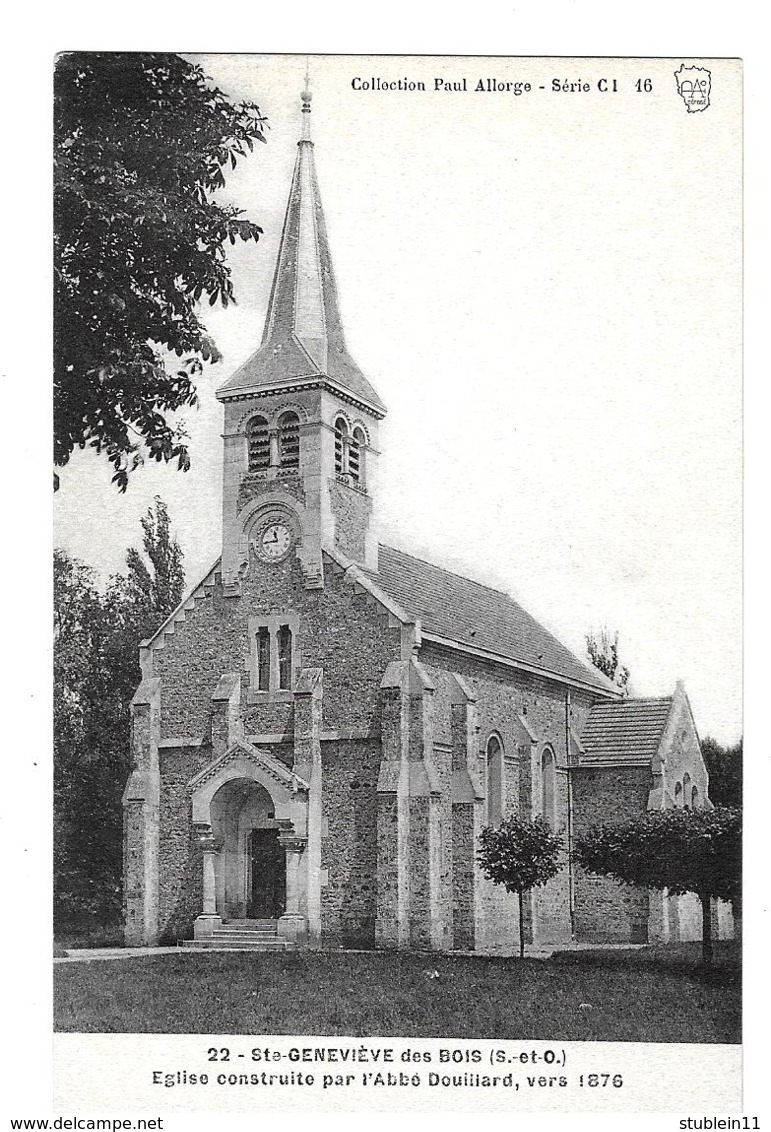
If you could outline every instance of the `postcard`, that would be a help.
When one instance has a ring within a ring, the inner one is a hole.
[[[153,1114],[317,1111],[738,1114],[741,1110],[742,390],[742,62],[731,58],[210,55],[65,52],[56,58],[55,309],[54,1075],[56,1111]]]

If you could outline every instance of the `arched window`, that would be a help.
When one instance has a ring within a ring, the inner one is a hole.
[[[248,456],[248,471],[256,471],[268,467],[270,455],[268,424],[267,420],[259,415],[250,419],[247,426]]]
[[[299,468],[300,439],[298,414],[288,410],[280,416],[278,423],[279,465],[284,469]]]
[[[279,689],[289,689],[292,685],[292,631],[288,625],[280,625],[278,632],[278,649]]]
[[[541,813],[552,830],[556,827],[556,761],[553,751],[547,747],[544,751],[541,758]]]
[[[264,626],[258,629],[257,636],[257,673],[256,686],[259,691],[270,691],[270,636],[269,629]]]
[[[487,820],[489,825],[498,826],[502,820],[503,806],[503,749],[499,738],[493,734],[488,741],[486,751],[486,766]]]
[[[687,810],[691,805],[691,780],[690,775],[686,773],[683,779],[683,805]]]
[[[363,430],[360,426],[356,426],[353,430],[350,442],[348,456],[348,470],[352,480],[358,484],[364,484],[364,448],[366,441],[365,435]]]
[[[294,672],[298,662],[299,618],[295,613],[283,613],[265,618],[249,618],[249,636],[253,640],[251,686],[253,691],[271,695],[292,690],[294,683]]]
[[[335,472],[340,475],[347,473],[347,454],[349,435],[348,425],[344,418],[338,417],[335,422]]]
[[[682,808],[683,804],[683,788],[681,782],[677,782],[675,786],[674,797],[675,808]]]
[[[697,786],[693,785],[691,793],[691,808],[695,810],[699,808],[699,794]]]

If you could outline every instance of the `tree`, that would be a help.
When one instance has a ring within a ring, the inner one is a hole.
[[[575,859],[586,871],[614,878],[621,883],[663,890],[675,895],[694,892],[702,905],[702,960],[708,966],[713,957],[710,901],[715,897],[737,904],[740,898],[741,868],[741,813],[727,806],[710,809],[653,811],[623,822],[594,828],[574,841]]]
[[[171,532],[171,525],[167,507],[160,497],[155,497],[154,505],[141,520],[144,556],[133,546],[126,551],[127,574],[113,576],[107,589],[105,604],[113,626],[112,641],[127,663],[128,678],[133,692],[139,681],[138,645],[141,640],[151,635],[181,601],[185,583],[182,550]],[[124,647],[124,637],[126,646],[135,641],[135,648]]]
[[[587,653],[591,663],[605,675],[609,680],[620,688],[626,697],[629,693],[628,685],[630,677],[629,669],[625,666],[620,664],[618,651],[619,641],[619,636],[618,632],[612,635],[607,628],[603,627],[597,635],[593,630],[586,637]]]
[[[113,735],[113,742],[123,751],[127,776],[130,760],[128,742],[130,727],[130,702],[140,682],[139,646],[141,641],[151,636],[182,600],[185,582],[182,550],[171,532],[171,524],[166,504],[158,496],[141,520],[143,553],[131,546],[126,551],[127,573],[111,577],[102,603],[110,628],[105,644],[105,663],[108,674],[111,704],[109,721],[104,719],[104,729]]]
[[[523,898],[525,892],[545,884],[559,871],[562,839],[552,831],[545,819],[539,815],[530,822],[513,816],[504,819],[498,827],[489,826],[481,831],[478,861],[486,876],[496,884],[501,884],[510,892],[518,895],[520,958],[524,957],[525,940]]]
[[[742,807],[743,777],[743,740],[730,747],[724,747],[708,736],[701,743],[701,750],[709,775],[709,798],[717,806]]]
[[[54,254],[54,346],[55,466],[66,465],[74,448],[90,446],[106,454],[115,470],[113,481],[124,492],[130,472],[143,460],[143,451],[157,461],[175,460],[181,470],[190,466],[183,428],[167,415],[196,402],[195,376],[220,357],[199,316],[196,303],[205,295],[211,304],[235,302],[225,244],[258,239],[262,229],[233,206],[216,204],[212,195],[225,184],[224,170],[265,138],[259,107],[246,101],[234,107],[197,66],[173,54],[74,52],[60,55],[55,69]]]
[[[93,570],[59,550],[55,551],[54,714],[54,845],[55,913],[58,920],[86,915],[101,922],[113,921],[120,911],[122,862],[122,793],[131,765],[129,742],[130,701],[141,677],[137,651],[141,640],[156,630],[181,599],[184,583],[181,550],[172,536],[167,508],[159,498],[142,520],[144,556],[132,547],[127,552],[128,573],[112,578],[105,594],[99,592]]]
[[[101,747],[102,729],[94,706],[108,703],[108,691],[104,661],[108,625],[93,571],[57,549],[54,556],[54,894],[57,919],[64,913],[76,917],[90,908],[101,918],[108,918],[116,906],[117,894],[110,868],[111,847],[103,836],[104,778],[109,779],[116,752]]]

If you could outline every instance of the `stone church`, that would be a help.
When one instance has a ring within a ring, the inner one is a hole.
[[[479,831],[507,814],[542,815],[565,838],[565,863],[558,876],[525,900],[526,934],[532,943],[668,940],[699,933],[699,919],[691,903],[580,874],[571,857],[572,838],[589,824],[651,809],[708,804],[708,780],[688,700],[681,685],[665,699],[626,699],[598,671],[579,660],[507,595],[378,542],[378,464],[384,404],[347,350],[310,136],[310,95],[303,94],[301,132],[261,345],[216,393],[225,408],[221,557],[141,651],[142,680],[132,702],[133,768],[125,790],[125,942],[133,945],[188,940],[199,946],[328,947],[511,950],[518,935],[517,900],[486,880],[475,861]]]

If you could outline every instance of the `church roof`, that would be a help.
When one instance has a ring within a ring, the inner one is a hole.
[[[583,752],[580,758],[581,766],[596,763],[639,761],[651,761],[658,751],[662,736],[671,712],[673,696],[659,698],[624,699],[616,702],[601,702],[593,706],[581,737]]]
[[[518,663],[527,668],[589,686],[604,693],[617,691],[599,671],[581,662],[529,614],[506,594],[390,547],[380,545],[378,573],[360,568],[404,610],[420,620],[423,633],[457,643],[470,650],[477,650]]]
[[[314,162],[314,147],[309,135],[310,94],[303,93],[303,136],[299,142],[261,346],[218,390],[217,396],[222,400],[251,393],[290,386],[294,387],[322,382],[347,395],[379,416],[385,415],[385,406],[348,352],[345,341],[329,244]]]

